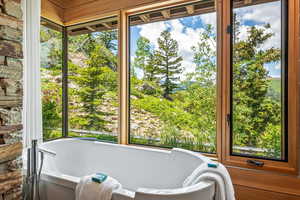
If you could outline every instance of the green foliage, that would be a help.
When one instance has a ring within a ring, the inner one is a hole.
[[[134,70],[135,68],[139,68],[143,70],[144,74],[144,78],[143,79],[147,81],[157,81],[159,73],[158,60],[154,54],[154,50],[151,47],[150,42],[147,38],[143,37],[140,37],[137,41],[137,49],[135,53],[136,58],[135,56],[134,62],[132,68],[132,74],[135,74]]]
[[[62,109],[61,105],[61,96],[62,92],[61,87],[61,42],[62,34],[59,32],[48,28],[44,26],[41,26],[40,34],[41,38],[42,57],[41,64],[41,68],[42,98],[42,110],[43,128],[43,132],[44,140],[61,136],[61,119],[62,121],[61,113]],[[47,52],[47,55],[44,53]]]
[[[134,62],[132,68],[132,69],[137,68],[139,68],[145,71],[146,71],[146,66],[148,63],[148,59],[150,56],[152,52],[151,51],[150,41],[146,38],[144,37],[140,37],[137,41],[137,49],[135,53],[136,58],[135,56]]]
[[[262,49],[261,46],[268,40],[273,37],[274,34],[267,31],[271,26],[267,24],[262,28],[252,27],[248,29],[248,37],[242,41],[239,37],[239,31],[235,32],[235,40],[233,58],[234,62],[233,69],[233,121],[234,145],[260,148],[270,150],[270,148],[278,153],[278,146],[277,141],[273,138],[281,139],[277,136],[281,133],[280,127],[281,119],[281,108],[280,101],[269,95],[271,82],[268,72],[264,65],[268,63],[275,63],[280,61],[280,49],[271,48],[267,49]],[[274,90],[270,93],[277,93]],[[238,28],[238,22],[236,28]]]
[[[44,140],[46,140],[52,138],[53,138],[53,132],[56,132],[50,128],[53,127],[58,127],[61,123],[61,118],[57,112],[58,106],[56,103],[57,102],[49,101],[43,101],[42,104],[43,115],[42,116],[43,122],[43,126]]]
[[[99,32],[96,34],[100,35],[97,37],[97,41],[103,44],[106,48],[107,49],[111,51],[117,51],[118,47],[117,41],[118,37],[118,35],[117,30],[113,29],[115,30],[111,30]]]
[[[75,54],[83,54],[87,59],[91,57],[91,55],[95,50],[95,48],[99,45],[103,46],[102,47],[101,52],[103,55],[102,59],[105,64],[114,71],[117,71],[117,59],[116,54],[117,48],[117,44],[115,40],[117,39],[117,31],[113,30],[111,31],[104,31],[99,33],[95,33],[79,35],[71,37],[69,37],[69,52]]]
[[[40,34],[40,38],[42,53],[42,58],[41,63],[42,67],[51,67],[52,69],[56,68],[57,69],[61,69],[62,60],[62,56],[61,51],[62,53],[62,36],[61,32],[53,30],[44,26],[41,26]],[[47,52],[49,54],[45,55],[43,55]]]
[[[52,67],[54,68],[46,69],[42,68],[41,72],[42,76],[42,96],[43,94],[42,103],[42,111],[43,127],[43,131],[44,139],[46,140],[52,138],[57,137],[57,132],[60,132],[54,129],[57,128],[61,128],[61,119],[62,121],[61,114],[61,95],[62,91],[60,86],[61,82],[59,78],[59,72],[58,67]],[[45,74],[49,74],[49,71],[52,77],[56,77],[57,78],[53,80],[49,80],[45,75]],[[60,133],[61,135],[61,130]]]
[[[152,95],[137,89],[146,82],[135,77],[131,79],[131,94],[138,98],[131,100],[131,105],[142,112],[146,111],[159,117],[164,123],[163,130],[161,134],[159,142],[149,138],[147,142],[140,139],[131,138],[133,142],[140,142],[144,144],[178,147],[183,147],[188,149],[212,152],[215,152],[216,132],[216,101],[217,97],[216,90],[216,36],[211,25],[208,25],[200,35],[200,40],[192,49],[194,52],[194,62],[196,65],[196,71],[188,74],[186,80],[180,83],[180,87],[169,94],[173,101],[169,101],[154,94]],[[265,64],[272,63],[278,63],[280,59],[280,49],[273,48],[265,49],[260,47],[274,35],[267,30],[271,28],[268,24],[261,28],[253,27],[248,30],[248,37],[244,40],[240,40],[238,30],[240,25],[237,21],[235,24],[236,32],[234,39],[233,94],[233,121],[234,143],[235,147],[245,147],[257,149],[261,149],[261,151],[243,151],[236,149],[234,151],[253,155],[272,157],[277,158],[281,156],[281,117],[280,86],[274,86],[274,80],[270,79],[268,72],[265,67]],[[158,51],[163,52],[166,47],[160,45]],[[162,59],[156,53],[157,59]],[[163,44],[162,39],[159,44]],[[164,85],[159,86],[164,89]]]
[[[85,67],[80,67],[72,66],[74,76],[69,77],[70,81],[79,86],[74,92],[74,96],[78,96],[78,101],[80,102],[80,106],[77,111],[82,114],[77,115],[78,120],[74,120],[74,123],[78,123],[81,128],[88,130],[106,130],[105,126],[108,122],[104,120],[103,116],[111,114],[106,112],[101,111],[100,107],[102,103],[105,94],[109,91],[113,90],[117,90],[116,73],[111,70],[107,65],[106,61],[107,57],[105,53],[107,51],[106,47],[101,44],[95,46],[95,48],[90,54],[90,58],[88,59]]]
[[[279,78],[271,78],[270,80],[270,84],[269,88],[272,88],[273,92],[274,90],[275,92],[280,94],[281,90],[281,79]]]

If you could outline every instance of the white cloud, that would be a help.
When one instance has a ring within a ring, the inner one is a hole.
[[[199,16],[199,17],[202,21],[204,24],[210,24],[214,26],[215,28],[216,26],[217,21],[216,18],[216,13],[214,12],[215,13],[210,13],[202,15]]]
[[[275,2],[245,7],[236,9],[235,11],[239,17],[237,18],[241,20],[240,35],[241,39],[245,39],[247,36],[247,29],[252,26],[248,25],[252,20],[252,23],[256,24],[255,26],[259,28],[264,28],[263,24],[270,24],[271,28],[269,32],[276,34],[264,44],[262,48],[267,49],[273,47],[280,48],[281,44],[280,42],[281,38],[281,10],[280,1],[277,2]]]
[[[253,20],[253,21],[265,23],[266,22],[272,23],[274,20],[274,18],[280,19],[281,13],[280,6],[280,2],[278,1],[279,2],[275,2],[250,6],[242,8],[239,8],[239,12],[244,13],[245,13],[243,17],[244,20]]]
[[[184,72],[180,79],[184,79],[186,73],[193,72],[195,69],[195,65],[193,59],[194,54],[191,47],[196,46],[200,38],[200,33],[203,32],[203,28],[193,28],[185,26],[179,19],[175,19],[169,21],[152,23],[139,26],[138,27],[140,30],[140,35],[149,39],[152,45],[156,48],[158,48],[157,40],[159,37],[161,32],[167,29],[170,29],[171,36],[178,42],[179,51],[179,55],[183,57],[182,65],[184,69]],[[193,24],[201,23],[200,22],[201,19],[203,23],[213,23],[214,27],[216,25],[216,21],[215,14],[206,14],[201,16],[195,16],[192,18]],[[215,48],[215,44],[212,44],[212,47]]]
[[[140,35],[149,39],[152,45],[157,46],[157,38],[159,38],[161,32],[167,29],[170,26],[167,23],[163,22],[157,22],[155,23],[151,23],[138,26],[138,27],[140,30]]]

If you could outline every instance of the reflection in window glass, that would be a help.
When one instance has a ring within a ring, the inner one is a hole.
[[[240,1],[234,1],[233,18],[233,30],[232,87],[232,98],[233,120],[232,124],[233,138],[232,154],[247,155],[279,159],[282,159],[282,128],[283,130],[282,115],[283,105],[282,101],[283,91],[282,86],[284,83],[282,75],[284,66],[281,59],[282,50],[281,45],[281,1],[276,1],[269,3],[262,3],[258,5],[242,5]]]
[[[101,140],[117,142],[118,128],[118,105],[117,56],[118,48],[116,23],[107,22],[105,26],[101,26],[101,31],[90,31],[90,33],[69,34],[69,48],[68,52],[69,60],[68,82],[69,100],[69,136],[84,137],[93,137]],[[98,25],[90,26],[88,30],[98,30]]]
[[[62,35],[61,31],[55,30],[54,27],[48,28],[52,26],[46,26],[46,22],[45,25],[41,25],[41,76],[42,98],[42,106],[43,128],[43,136],[44,140],[46,140],[61,137],[62,135]]]
[[[178,147],[192,150],[212,153],[216,152],[216,37],[216,14],[214,10],[214,1],[199,2],[202,5],[191,5],[145,14],[130,17],[130,95],[130,143],[166,147]],[[194,17],[187,14],[192,10]],[[178,18],[178,14],[184,17]]]

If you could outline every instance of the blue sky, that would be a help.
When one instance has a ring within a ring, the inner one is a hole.
[[[130,32],[131,60],[133,60],[135,55],[137,38],[138,39],[141,35],[149,39],[151,44],[155,48],[157,48],[157,39],[162,31],[169,29],[173,38],[177,40],[179,47],[179,53],[183,58],[182,64],[186,71],[180,79],[184,79],[186,73],[193,71],[196,68],[193,62],[193,52],[191,49],[192,46],[196,45],[199,40],[199,36],[205,24],[211,24],[216,27],[216,13],[210,13],[197,16],[188,17],[166,21],[134,26],[131,27]],[[236,9],[235,11],[241,19],[241,26],[240,30],[242,39],[247,37],[247,29],[251,26],[263,27],[264,23],[270,23],[272,31],[275,34],[272,40],[267,41],[261,48],[266,49],[272,47],[280,48],[280,29],[281,25],[280,18],[280,1],[270,3]],[[280,63],[273,63],[265,66],[269,71],[269,75],[273,77],[279,77],[281,70]],[[142,71],[137,71],[138,75],[142,77]],[[213,48],[216,44],[212,44]]]

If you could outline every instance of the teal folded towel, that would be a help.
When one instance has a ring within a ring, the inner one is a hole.
[[[218,164],[216,163],[208,163],[208,167],[213,168],[217,168],[218,166]]]
[[[100,183],[104,182],[107,178],[107,175],[102,173],[95,173],[97,174],[93,176],[92,179],[93,182]]]

